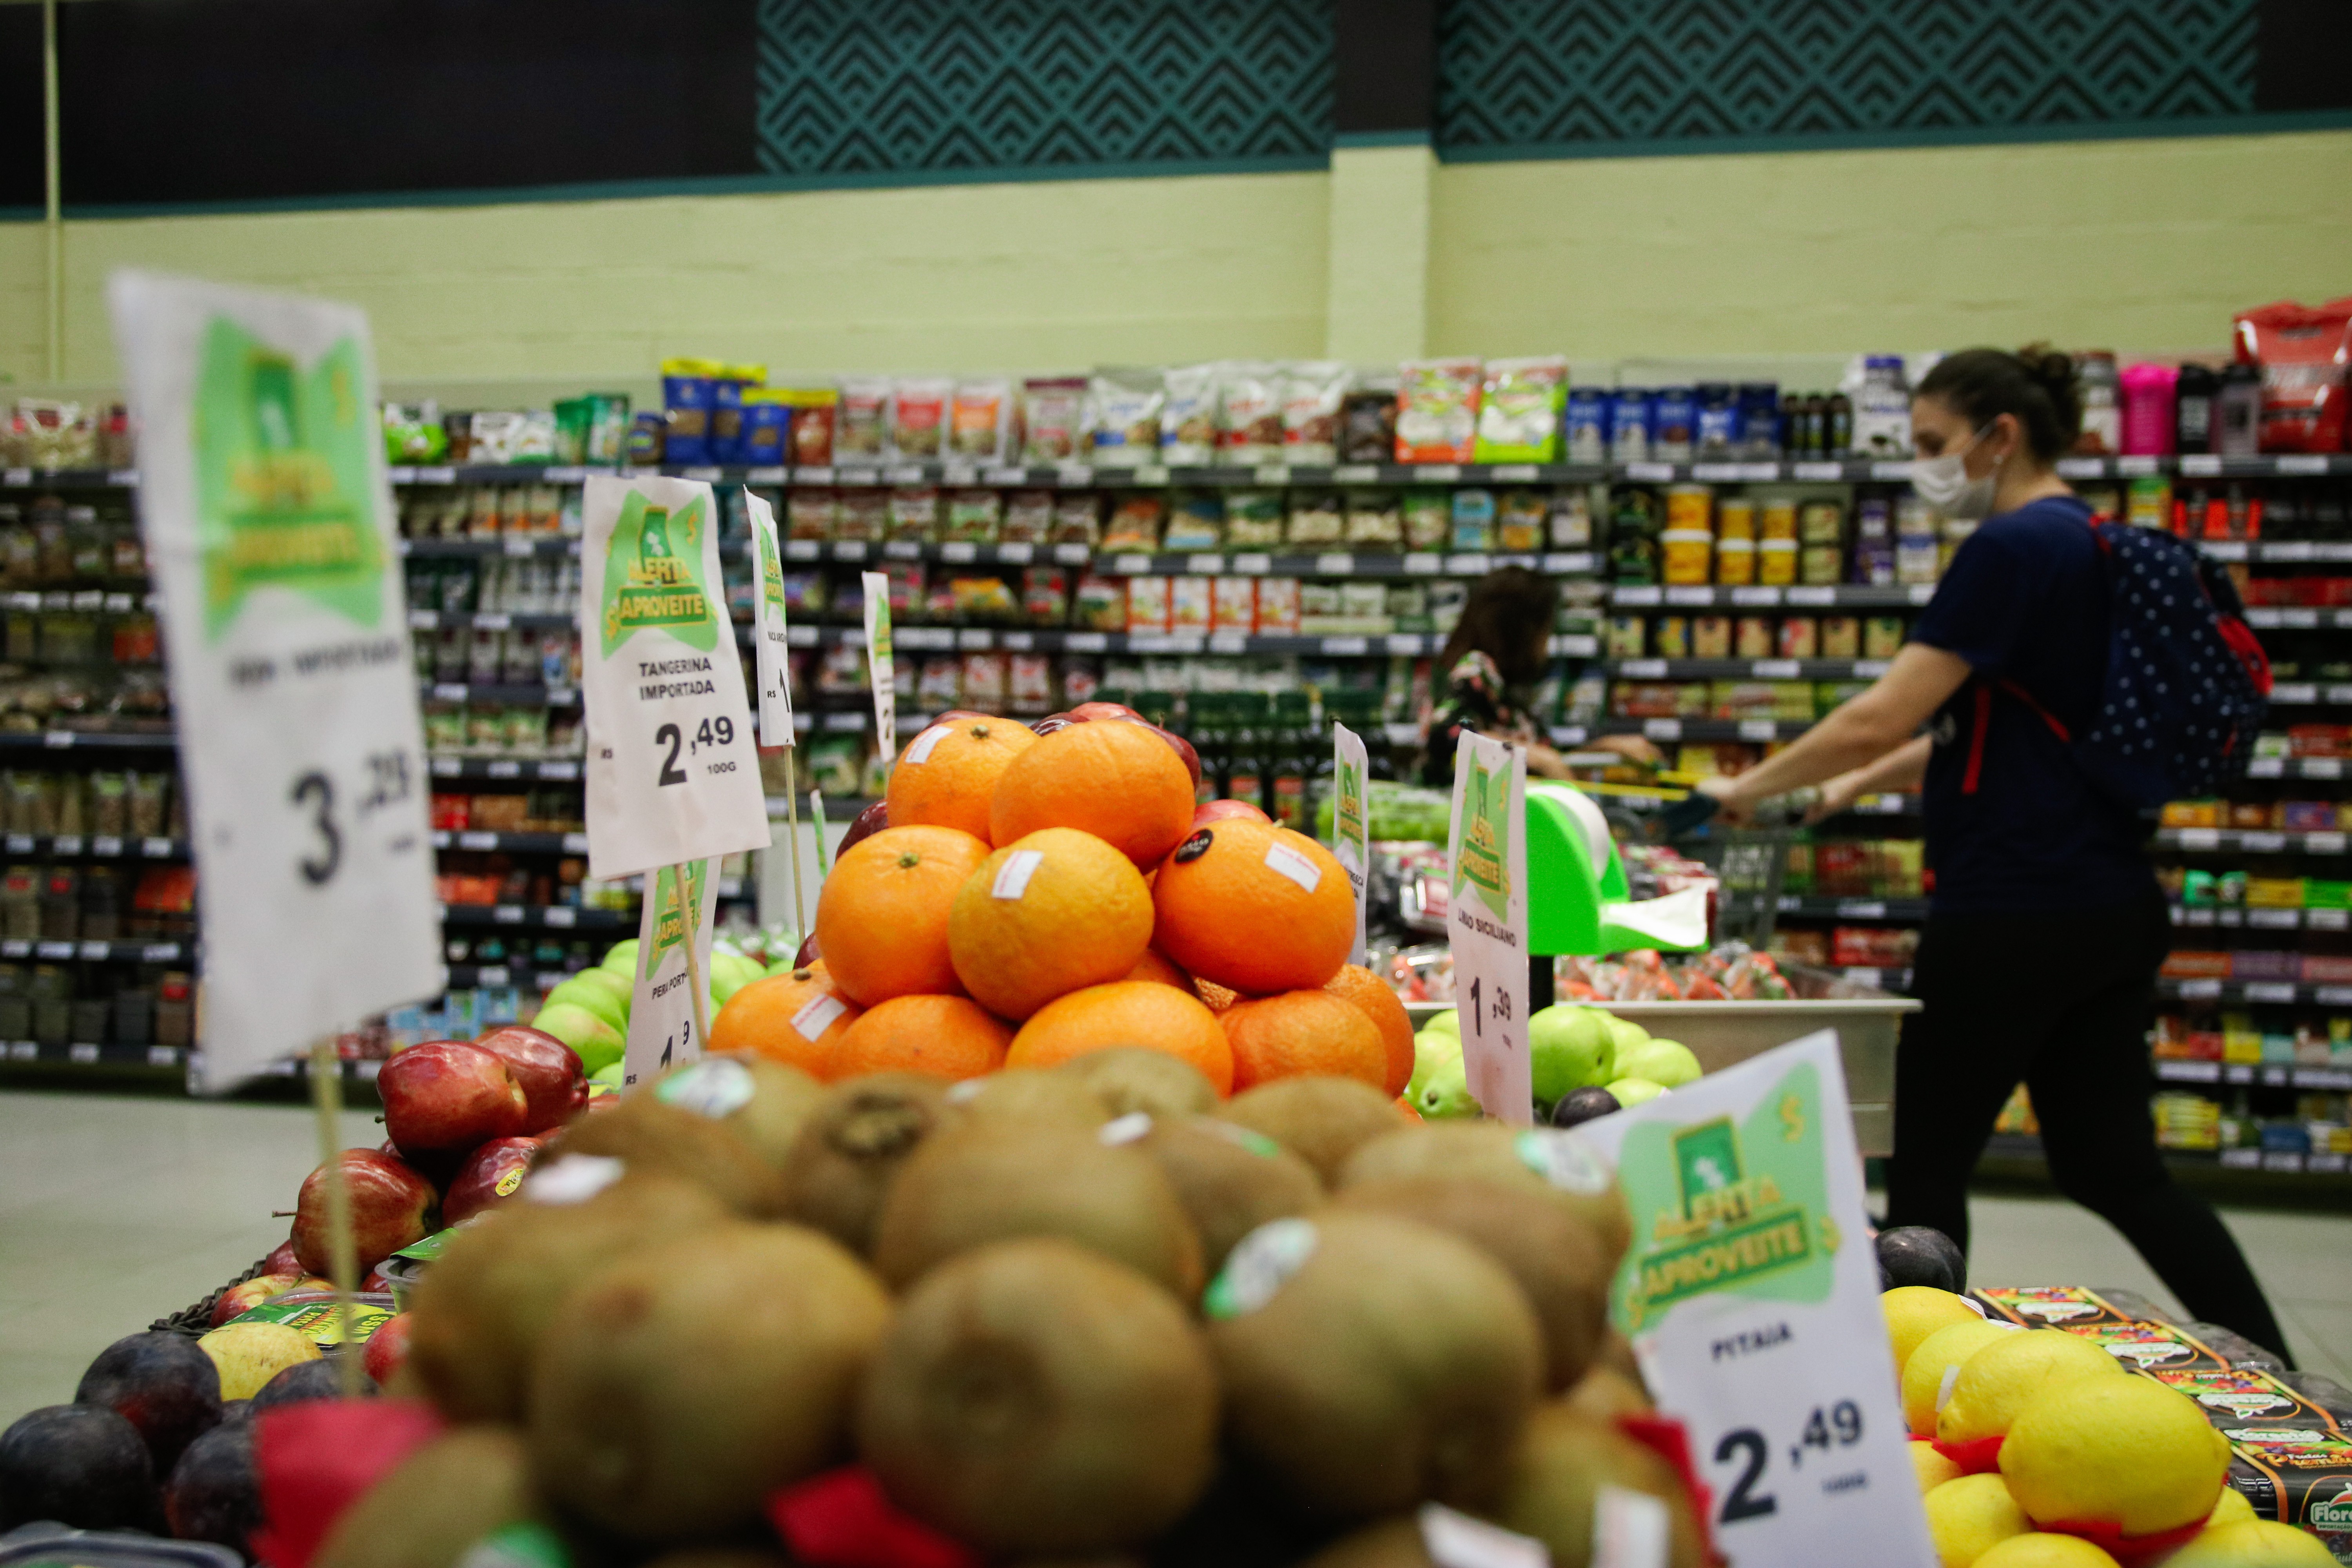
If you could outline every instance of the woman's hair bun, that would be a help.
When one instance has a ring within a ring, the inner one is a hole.
[[[2015,356],[2025,374],[2049,395],[2060,426],[2071,438],[2080,429],[2080,405],[2075,378],[2076,368],[2073,357],[2039,342],[2018,350]]]

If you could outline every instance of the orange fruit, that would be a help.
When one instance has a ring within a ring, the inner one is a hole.
[[[1203,1003],[1214,1013],[1221,1014],[1240,999],[1239,994],[1229,988],[1196,976],[1193,983],[1194,990]]]
[[[1408,1097],[1401,1094],[1395,1098],[1394,1102],[1402,1120],[1411,1123],[1421,1123],[1425,1120]]]
[[[1183,970],[1155,949],[1149,946],[1125,978],[1139,981],[1147,981],[1173,986],[1188,993],[1194,993],[1194,982]]]
[[[833,1057],[834,1078],[845,1079],[870,1073],[906,1072],[958,1080],[984,1075],[1003,1067],[1012,1030],[966,996],[912,994],[893,997],[869,1009],[845,1032]]]
[[[992,1011],[1007,1019],[1024,1019],[1055,997],[1078,988],[1121,979],[1134,968],[1150,942],[1153,916],[1150,894],[1134,865],[1105,841],[1076,829],[1048,827],[998,849],[965,881],[951,906],[949,931],[950,958],[966,991]]]
[[[1266,997],[1241,999],[1217,1017],[1233,1052],[1234,1093],[1276,1079],[1307,1075],[1349,1077],[1383,1089],[1388,1076],[1388,1051],[1378,1028],[1362,1011],[1322,990],[1297,990]]]
[[[929,825],[954,827],[985,840],[989,836],[991,804],[998,780],[1014,757],[1038,741],[1034,731],[1015,721],[992,717],[969,717],[934,724],[911,740],[892,768],[887,795],[888,822],[894,826]]]
[[[1388,1066],[1384,1089],[1393,1096],[1402,1094],[1414,1069],[1414,1033],[1409,1014],[1391,988],[1370,969],[1357,965],[1345,965],[1322,989],[1359,1008],[1374,1023],[1386,1046]]]
[[[747,1053],[801,1068],[822,1079],[829,1078],[833,1051],[862,1010],[840,994],[819,965],[812,965],[754,981],[738,989],[710,1022],[709,1051],[719,1054]]]
[[[1343,868],[1323,846],[1295,831],[1244,818],[1226,818],[1192,833],[1163,862],[1154,889],[1156,913],[1155,945],[1196,976],[1249,995],[1318,988],[1338,973],[1352,945],[1355,929],[1354,898]]]
[[[947,942],[950,912],[958,889],[988,856],[987,845],[962,830],[931,826],[884,828],[841,856],[820,890],[815,921],[818,942],[835,988],[866,1007],[901,994],[961,993]]]
[[[998,780],[990,812],[990,840],[1001,847],[1047,827],[1073,827],[1104,839],[1142,869],[1154,866],[1187,836],[1193,808],[1190,774],[1174,752],[1155,731],[1139,723],[1108,720],[1073,725],[1043,737],[1013,758]]]
[[[1166,1052],[1190,1063],[1206,1077],[1221,1097],[1230,1092],[1234,1079],[1234,1061],[1225,1035],[1206,1007],[1177,988],[1151,981],[1126,980],[1074,991],[1045,1005],[1022,1026],[1005,1059],[1006,1067],[1050,1068],[1089,1052],[1132,1046]]]

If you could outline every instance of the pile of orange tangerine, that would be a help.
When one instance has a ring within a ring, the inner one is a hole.
[[[1047,1068],[1089,1051],[1142,1046],[1186,1059],[1225,1095],[1291,1075],[1346,1075],[1399,1096],[1413,1070],[1412,1028],[1402,1006],[1377,975],[1346,963],[1355,933],[1354,895],[1340,864],[1320,844],[1244,808],[1196,807],[1192,775],[1167,740],[1149,725],[1108,718],[1039,734],[1013,720],[966,714],[917,735],[894,767],[886,801],[889,826],[843,852],[822,888],[814,928],[818,958],[740,988],[711,1023],[711,1050],[767,1056],[829,1081],[871,1072],[910,1071],[961,1080],[1008,1067]]]

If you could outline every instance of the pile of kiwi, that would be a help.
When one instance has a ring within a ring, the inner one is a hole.
[[[1629,1227],[1611,1176],[1571,1146],[1555,1150],[1493,1123],[1426,1125],[1355,1081],[1294,1078],[1225,1100],[1172,1055],[1126,1047],[963,1083],[883,1074],[825,1085],[771,1062],[707,1061],[631,1092],[574,1121],[543,1160],[590,1157],[457,1233],[413,1295],[409,1360],[389,1390],[429,1398],[453,1425],[381,1482],[320,1547],[318,1568],[454,1568],[480,1537],[535,1533],[584,1568],[781,1568],[844,1528],[930,1542],[926,1561],[1108,1561],[1151,1568],[1433,1563],[1425,1505],[1437,1504],[1539,1540],[1559,1568],[1587,1564],[1600,1488],[1646,1492],[1670,1513],[1670,1568],[1700,1568],[1705,1535],[1676,1473],[1620,1428],[1650,1405],[1604,1307]]]

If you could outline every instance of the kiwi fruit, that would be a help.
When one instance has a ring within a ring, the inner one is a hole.
[[[1588,1223],[1552,1194],[1522,1184],[1467,1177],[1424,1177],[1362,1182],[1345,1189],[1335,1200],[1340,1206],[1392,1214],[1444,1230],[1475,1245],[1507,1269],[1534,1308],[1544,1332],[1549,1387],[1563,1391],[1583,1378],[1609,1326],[1607,1314],[1611,1273],[1605,1263],[1602,1245]]]
[[[1614,1368],[1596,1362],[1559,1401],[1590,1418],[1605,1422],[1621,1415],[1647,1415],[1655,1409],[1643,1386]]]
[[[730,1224],[631,1250],[590,1276],[569,1294],[532,1359],[527,1415],[533,1474],[545,1492],[592,1522],[632,1541],[673,1543],[705,1539],[756,1521],[768,1493],[831,1462],[843,1449],[856,1385],[889,1323],[890,1300],[868,1270],[836,1242],[803,1226]]]
[[[1207,1116],[1152,1116],[1137,1112],[1113,1125],[1123,1130],[1143,1125],[1129,1145],[1152,1159],[1168,1180],[1200,1236],[1204,1272],[1213,1274],[1241,1237],[1269,1220],[1303,1214],[1323,1202],[1324,1189],[1312,1166],[1272,1140],[1239,1124]]]
[[[1025,1236],[1061,1236],[1134,1268],[1189,1302],[1198,1294],[1203,1276],[1200,1238],[1174,1189],[1152,1160],[1131,1148],[1107,1146],[1096,1132],[1047,1122],[979,1117],[929,1139],[906,1163],[885,1201],[875,1231],[873,1256],[877,1269],[894,1289],[902,1289],[944,1260],[980,1245]]]
[[[975,1247],[931,1270],[906,1296],[866,1378],[856,1421],[859,1452],[894,1500],[925,1521],[991,1554],[1079,1554],[1105,1552],[1153,1536],[1181,1517],[1207,1487],[1216,1465],[1218,1387],[1213,1358],[1184,1308],[1137,1272],[1059,1237],[1031,1237]]]
[[[1088,1086],[1115,1118],[1140,1111],[1156,1117],[1210,1113],[1216,1110],[1221,1100],[1213,1082],[1188,1062],[1170,1053],[1140,1047],[1120,1047],[1081,1054],[1066,1061],[1051,1070],[1076,1078]]]
[[[727,1058],[740,1061],[751,1076],[751,1098],[720,1121],[764,1163],[781,1175],[797,1135],[824,1095],[824,1087],[817,1079],[799,1068],[747,1054]]]
[[[1111,1120],[1111,1112],[1084,1081],[1050,1068],[1007,1068],[955,1083],[945,1091],[948,1102],[971,1117],[1014,1118],[1054,1122],[1088,1131]]]
[[[1659,1454],[1619,1432],[1612,1423],[1595,1419],[1561,1402],[1539,1410],[1528,1423],[1521,1444],[1508,1465],[1502,1494],[1486,1516],[1504,1527],[1541,1540],[1549,1549],[1553,1568],[1590,1568],[1593,1562],[1596,1503],[1601,1487],[1614,1487],[1648,1494],[1665,1502],[1670,1522],[1664,1568],[1704,1568],[1707,1563],[1700,1524],[1676,1472]]]
[[[543,1203],[526,1195],[500,1205],[458,1231],[441,1258],[421,1277],[412,1300],[409,1350],[398,1378],[413,1378],[446,1417],[455,1422],[520,1421],[524,1412],[527,1372],[539,1338],[554,1321],[564,1294],[586,1276],[640,1242],[699,1232],[729,1221],[728,1208],[703,1185],[665,1172],[632,1173],[577,1205]]]
[[[1429,1553],[1418,1521],[1410,1515],[1383,1521],[1347,1534],[1305,1562],[1301,1568],[1439,1568]]]
[[[1398,1130],[1403,1121],[1393,1100],[1362,1080],[1341,1077],[1316,1075],[1284,1079],[1250,1089],[1228,1101],[1217,1114],[1274,1139],[1311,1164],[1327,1185],[1334,1184],[1342,1163],[1360,1145]]]
[[[1301,1508],[1330,1519],[1369,1519],[1432,1500],[1470,1509],[1492,1500],[1523,1423],[1540,1394],[1545,1366],[1541,1328],[1523,1294],[1504,1268],[1470,1243],[1423,1224],[1380,1213],[1328,1206],[1304,1218],[1278,1220],[1243,1239],[1207,1296],[1208,1331],[1227,1390],[1227,1435],[1238,1452],[1269,1474]]]
[[[1630,1244],[1632,1218],[1612,1173],[1591,1153],[1588,1142],[1565,1130],[1517,1130],[1493,1121],[1452,1121],[1403,1128],[1361,1145],[1348,1157],[1333,1184],[1335,1191],[1374,1179],[1429,1176],[1475,1176],[1551,1191],[1588,1218],[1603,1243],[1612,1272]]]
[[[530,1481],[527,1447],[520,1433],[504,1426],[473,1425],[449,1429],[414,1450],[341,1512],[311,1561],[316,1568],[453,1568],[487,1533],[532,1518],[536,1510]]]
[[[961,1120],[961,1112],[946,1102],[947,1084],[935,1077],[892,1072],[860,1076],[831,1085],[803,1127],[786,1161],[787,1217],[824,1232],[861,1256],[870,1253],[875,1226],[887,1193],[906,1159],[939,1128]]]
[[[624,1096],[616,1107],[574,1119],[542,1152],[537,1163],[541,1166],[570,1153],[621,1158],[634,1170],[666,1171],[700,1184],[736,1213],[748,1218],[780,1218],[785,1210],[784,1179],[733,1129],[721,1121],[665,1102],[657,1094],[639,1092]]]

